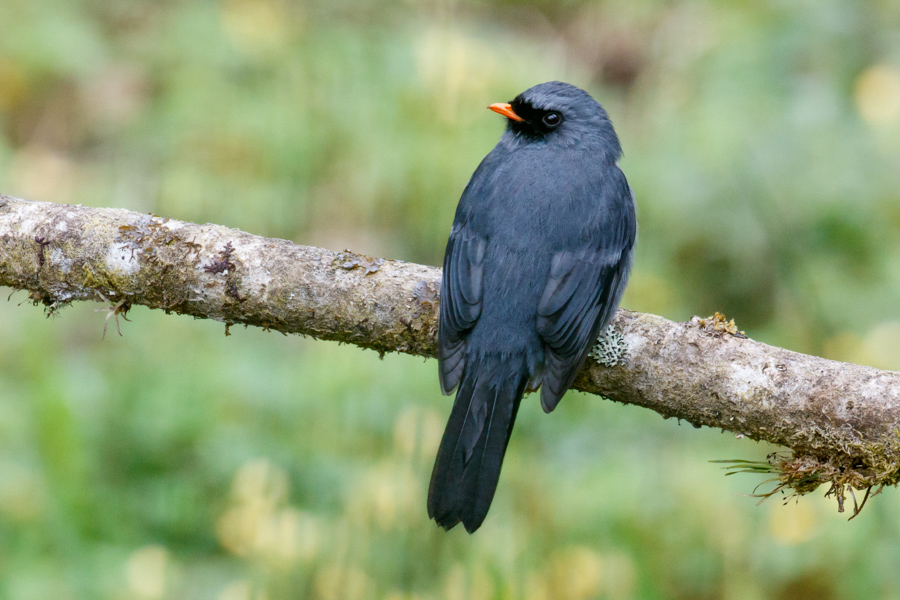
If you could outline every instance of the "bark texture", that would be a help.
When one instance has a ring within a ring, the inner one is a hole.
[[[134,303],[183,314],[350,343],[382,353],[394,351],[434,357],[441,272],[438,268],[298,245],[284,240],[261,237],[217,225],[188,223],[124,210],[31,202],[0,195],[0,285],[29,291],[31,298],[52,310],[77,300],[109,299],[121,312]],[[784,485],[802,493],[828,482],[842,501],[844,485],[859,488],[896,483],[900,472],[900,373],[812,357],[752,341],[717,317],[676,323],[657,316],[620,310],[614,322],[628,352],[618,365],[608,368],[589,360],[573,387],[621,402],[640,405],[699,426],[716,427],[790,448],[794,454],[770,460],[771,471],[777,473]]]

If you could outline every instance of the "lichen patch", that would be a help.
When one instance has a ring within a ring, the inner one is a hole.
[[[706,332],[720,336],[724,334],[728,334],[735,337],[746,338],[745,332],[738,329],[733,318],[729,320],[721,313],[717,312],[713,315],[705,318],[693,317],[691,322],[696,324]]]
[[[649,340],[639,331],[626,331],[623,335],[625,345],[626,345],[630,356],[637,356],[643,352],[644,347],[648,344]]]
[[[50,254],[50,263],[54,266],[60,269],[61,272],[67,274],[71,272],[74,260],[66,257],[64,253],[58,248],[54,248]]]
[[[137,256],[141,250],[133,248],[129,243],[116,242],[111,245],[106,257],[106,265],[111,271],[122,274],[131,275],[136,274],[141,267]]]
[[[739,396],[748,396],[757,392],[768,385],[769,379],[763,372],[759,370],[744,364],[731,363],[732,373],[731,377],[732,383],[732,388]]]
[[[596,344],[592,349],[589,354],[595,361],[604,366],[611,367],[624,363],[627,357],[629,348],[624,336],[616,331],[613,325],[609,325],[606,330],[599,335]]]

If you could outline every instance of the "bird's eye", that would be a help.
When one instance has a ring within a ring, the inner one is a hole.
[[[546,126],[552,128],[557,126],[561,123],[562,119],[560,113],[553,111],[555,112],[549,112],[543,116],[542,121]]]

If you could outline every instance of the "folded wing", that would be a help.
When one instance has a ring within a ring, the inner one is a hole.
[[[623,230],[619,236],[598,247],[559,252],[553,256],[547,283],[538,306],[537,329],[545,345],[545,361],[541,392],[541,404],[546,413],[552,411],[573,382],[597,337],[613,317],[627,280],[634,238],[633,234]]]
[[[482,308],[484,262],[486,241],[475,233],[465,221],[455,223],[451,233],[445,255],[439,317],[438,355],[440,380],[443,393],[448,395],[457,387],[465,370],[466,352],[466,338],[480,316]]]

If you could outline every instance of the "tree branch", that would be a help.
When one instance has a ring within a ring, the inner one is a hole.
[[[433,357],[441,272],[438,268],[304,246],[210,224],[200,225],[121,210],[29,202],[0,195],[0,285],[29,291],[31,299],[54,311],[76,300],[110,299],[121,313],[134,303],[188,315],[350,343],[382,353],[393,351]],[[657,316],[620,310],[613,325],[625,339],[627,358],[611,369],[589,361],[573,387],[621,402],[647,407],[664,415],[792,448],[794,455],[771,458],[767,466],[781,478],[781,485],[803,494],[826,482],[841,502],[845,485],[859,489],[897,482],[900,477],[900,374],[800,354],[747,339],[719,319],[696,319],[680,324]],[[765,462],[754,467],[766,471]]]

